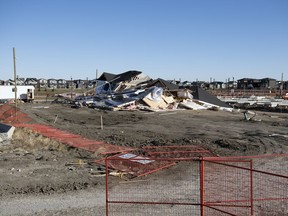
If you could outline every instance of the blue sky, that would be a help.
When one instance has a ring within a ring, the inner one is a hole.
[[[13,78],[13,46],[16,50],[17,64],[17,74],[21,77],[79,79],[95,79],[97,68],[99,76],[103,71],[117,74],[130,70],[139,70],[153,78],[209,81],[211,79],[219,81],[225,81],[230,78],[240,79],[245,77],[254,78],[261,78],[270,77],[280,80],[283,72],[284,80],[288,80],[288,0],[0,0],[0,79]]]

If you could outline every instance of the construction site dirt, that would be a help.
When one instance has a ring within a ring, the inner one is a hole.
[[[24,103],[17,106],[33,120],[28,123],[48,125],[54,128],[83,137],[90,140],[101,141],[114,145],[132,148],[140,154],[144,146],[178,146],[195,145],[207,150],[216,156],[243,156],[273,154],[288,154],[288,115],[284,113],[257,112],[253,120],[247,120],[242,111],[231,112],[212,110],[177,110],[161,112],[135,111],[108,111],[82,107],[78,109],[72,108],[70,104],[30,103]],[[24,127],[16,127],[12,140],[0,144],[0,210],[0,215],[105,215],[105,167],[94,161],[105,157],[100,150],[93,152],[73,147],[46,137]],[[171,175],[170,169],[160,171],[150,175],[160,175],[164,177]],[[115,185],[124,180],[119,177],[112,177]]]

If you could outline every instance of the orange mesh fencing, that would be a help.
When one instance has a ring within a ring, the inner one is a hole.
[[[144,158],[122,158],[110,157],[106,159],[106,215],[115,216],[160,215],[170,216],[177,215],[187,215],[200,216],[200,182],[198,174],[199,172],[199,161],[192,160],[188,161],[182,161],[178,163],[175,159],[144,159],[151,161],[150,163],[142,164]],[[133,168],[129,171],[135,172],[136,168],[140,170],[153,168],[153,170],[158,172],[146,173],[150,175],[141,175],[128,181],[125,176],[119,179],[117,184],[113,181],[116,177],[109,175],[110,171],[110,164],[125,164],[126,169]],[[165,167],[160,167],[161,164],[173,164],[173,166]],[[135,163],[139,164],[135,168]]]
[[[235,216],[266,216],[277,215],[281,216],[288,215],[288,154],[281,155],[271,155],[239,157],[210,157],[178,161],[177,158],[145,158],[148,160],[153,160],[159,162],[174,162],[175,164],[165,169],[159,169],[154,173],[130,179],[121,179],[116,182],[112,181],[115,177],[110,176],[111,168],[117,169],[121,166],[125,166],[126,173],[137,173],[136,167],[132,164],[136,162],[125,158],[108,157],[106,160],[106,216],[111,215],[123,216],[128,215],[165,215],[169,216],[180,215],[207,216],[222,216],[226,215]],[[143,168],[138,167],[139,171]]]
[[[75,148],[83,149],[88,151],[95,152],[96,152],[103,155],[120,153],[121,152],[125,152],[135,150],[132,148],[110,144],[105,142],[92,140],[91,139],[87,139],[78,135],[73,134],[68,132],[57,129],[47,125],[37,124],[12,124],[16,127],[23,127],[28,128],[44,136],[52,139]]]
[[[27,115],[28,114],[22,112],[20,109],[15,107],[8,104],[5,104],[0,106],[0,121],[2,121],[6,123],[27,123],[31,121],[33,120]]]
[[[177,145],[172,146],[145,146],[141,148],[147,152],[149,156],[153,157],[162,158],[177,158],[177,160],[195,159],[199,159],[201,157],[215,157],[216,155],[214,154],[209,150],[203,148],[203,147],[195,145]]]
[[[202,166],[203,169],[202,174],[202,203],[204,215],[211,215],[215,216],[219,215],[259,215],[263,216],[274,215],[288,215],[288,155],[282,154],[284,155],[274,155],[256,156],[238,157],[216,158],[204,158]]]

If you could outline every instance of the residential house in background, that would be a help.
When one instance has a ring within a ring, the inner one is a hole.
[[[191,82],[191,86],[197,86],[202,88],[205,89],[209,88],[209,83],[204,81],[193,81],[195,82]]]
[[[48,87],[48,83],[47,79],[40,78],[39,80],[38,78],[37,84],[37,88],[47,88]]]
[[[262,80],[261,78],[260,88],[265,89],[275,89],[276,87],[276,83],[277,83],[276,79],[268,78],[263,78]]]
[[[182,87],[187,87],[192,86],[192,82],[188,81],[184,81],[184,82],[177,84]],[[175,84],[176,84],[176,83],[175,82]]]
[[[170,81],[171,83],[177,85],[182,86],[182,82],[178,80],[177,80],[173,79],[175,80]],[[186,81],[185,80],[185,82],[186,82]],[[183,81],[183,83],[184,83],[184,82]]]
[[[7,80],[6,80],[4,85],[15,85],[15,84],[14,80],[10,79],[9,79]]]
[[[207,90],[212,90],[235,89],[243,90],[248,89],[261,90],[280,90],[278,89],[288,90],[288,86],[287,81],[281,81],[271,78],[263,78],[259,79],[249,78],[243,78],[236,81],[228,79],[227,78],[226,82],[217,81],[210,79],[210,82],[201,81],[195,80],[197,81],[187,81],[181,82],[181,78],[179,81],[173,80],[167,80],[159,79],[153,80],[148,76],[139,71],[134,70],[130,70],[123,73],[118,74],[114,74],[105,72],[97,79],[88,80],[88,78],[85,80],[82,79],[72,80],[72,86],[71,84],[71,80],[60,79],[56,79],[52,78],[48,80],[43,78],[39,79],[35,78],[21,78],[17,77],[16,84],[21,86],[24,85],[31,85],[38,89],[43,88],[51,88],[49,89],[64,88],[83,88],[88,89],[97,87],[98,88],[100,87],[107,90],[113,90],[122,91],[128,88],[132,88],[134,86],[144,85],[148,85],[154,82],[158,82],[159,85],[162,86],[176,85],[180,88],[188,88],[188,89],[192,86],[197,86]],[[0,85],[15,85],[13,78],[5,81],[0,79]]]
[[[48,88],[52,88],[53,89],[57,88],[57,80],[55,79],[48,79],[47,84],[48,84]]]
[[[209,89],[225,89],[226,88],[226,84],[224,82],[218,81],[212,81],[214,82],[210,82],[209,85]]]
[[[283,84],[283,88],[284,90],[288,90],[288,81],[285,81]]]
[[[57,88],[67,88],[67,81],[64,79],[58,79],[57,82]]]
[[[86,86],[87,80],[84,80],[78,79],[73,81],[75,85],[75,88],[86,88]]]
[[[16,83],[18,85],[22,85],[20,86],[25,85],[25,80],[27,79],[23,78],[18,78],[17,76]]]
[[[26,78],[25,83],[25,85],[30,85],[36,87],[37,87],[38,81],[36,78]]]
[[[88,89],[95,87],[95,80],[88,80],[86,84],[86,88],[90,88]]]
[[[226,88],[231,89],[236,89],[237,87],[237,81],[228,81],[226,85]]]
[[[74,81],[72,80],[66,80],[66,88],[72,89],[71,88],[75,89],[76,87],[76,85]]]
[[[261,81],[260,79],[244,78],[242,79],[237,80],[237,89],[260,89],[261,87]]]

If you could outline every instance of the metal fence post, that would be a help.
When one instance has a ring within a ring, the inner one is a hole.
[[[254,205],[253,198],[254,200],[253,189],[254,191],[253,184],[253,162],[251,158],[250,163],[250,196],[251,212],[251,216],[255,215],[254,214]]]
[[[108,160],[106,156],[105,161],[105,167],[106,181],[106,216],[110,215],[109,214],[108,209],[109,206],[108,201],[108,179],[109,175],[108,170]]]
[[[200,200],[201,212],[201,216],[204,216],[204,159],[202,158],[200,158],[200,170],[199,168],[200,172]]]

